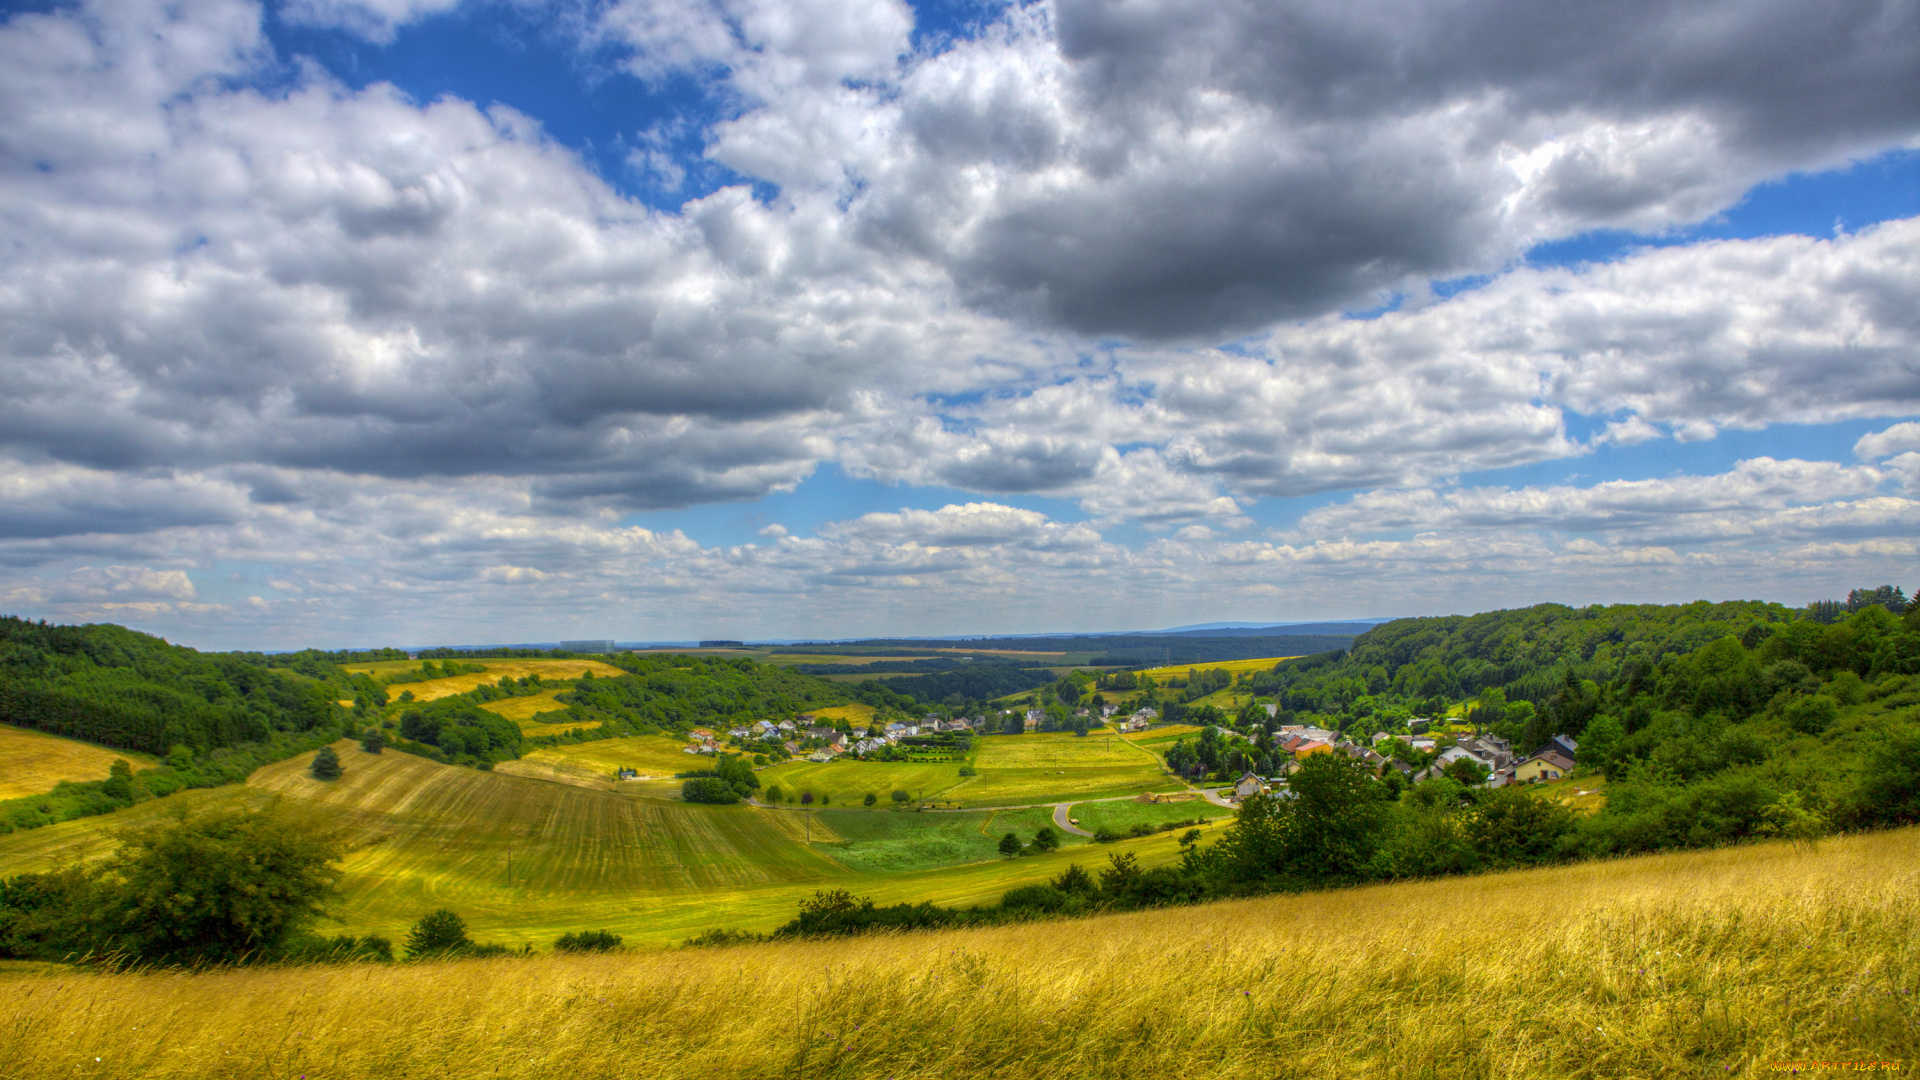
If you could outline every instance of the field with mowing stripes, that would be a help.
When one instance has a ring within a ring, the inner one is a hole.
[[[958,763],[865,762],[846,759],[823,763],[796,761],[760,771],[759,777],[763,786],[778,784],[792,802],[803,792],[812,792],[817,799],[823,795],[830,797],[833,805],[850,806],[858,804],[866,794],[872,793],[883,803],[889,803],[890,792],[897,789],[933,801],[944,801],[961,781]]]
[[[850,869],[870,873],[907,873],[963,863],[999,860],[997,845],[1004,834],[1012,830],[1027,842],[1038,829],[1051,823],[1051,810],[1036,809],[998,812],[824,811],[814,815],[816,826],[827,824],[839,840],[823,850]],[[1063,837],[1063,845],[1082,845],[1087,842],[1071,835]]]
[[[442,765],[395,751],[370,756],[346,740],[336,744],[346,775],[330,783],[309,776],[310,754],[259,769],[245,785],[182,793],[109,815],[0,836],[0,878],[110,854],[119,831],[195,806],[236,802],[259,807],[274,799],[345,829],[356,847],[343,864],[341,923],[328,932],[381,933],[397,939],[423,913],[443,905],[461,912],[481,940],[548,945],[561,932],[605,927],[639,944],[676,942],[715,926],[766,930],[792,917],[798,901],[821,888],[844,887],[884,903],[925,900],[962,905],[994,902],[1008,888],[1050,878],[1086,849],[1011,860],[997,858],[905,874],[862,869],[890,864],[939,865],[954,854],[933,853],[928,843],[896,838],[893,851],[839,861],[835,846],[846,841],[829,815],[789,810],[702,806]],[[1130,841],[1147,865],[1173,860],[1178,850],[1170,838]],[[805,843],[811,818],[813,845]]]
[[[671,777],[677,773],[712,768],[713,757],[685,753],[686,741],[665,736],[647,735],[594,741],[534,750],[524,755],[523,761],[535,763],[563,763],[587,769],[609,778],[621,767],[637,769],[642,776]]]
[[[524,659],[482,660],[471,661],[485,666],[486,671],[420,682],[393,685],[387,688],[388,695],[397,698],[403,691],[411,691],[415,700],[428,701],[470,691],[484,683],[496,683],[503,676],[521,678],[537,673],[545,680],[572,680],[591,670],[596,677],[621,677],[627,672],[599,660],[567,660]],[[381,661],[374,663],[342,665],[347,671],[371,673],[376,678],[383,674],[420,669],[418,661]]]
[[[59,781],[84,781],[106,779],[114,759],[126,759],[135,769],[155,764],[155,758],[135,752],[101,747],[88,743],[6,725],[0,725],[0,799],[49,793]]]
[[[1166,775],[1157,759],[1118,738],[1108,729],[1099,729],[1084,737],[1063,733],[983,737],[975,761],[979,773],[947,796],[968,805],[982,806],[1064,801],[1160,790],[1181,790],[1184,785]]]

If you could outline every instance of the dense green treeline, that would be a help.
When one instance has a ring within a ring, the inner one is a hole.
[[[788,717],[807,709],[847,703],[854,697],[836,684],[776,666],[741,658],[622,654],[609,660],[629,673],[625,676],[582,680],[557,700],[568,706],[570,720],[612,722],[636,732],[685,728],[697,725],[748,723],[770,717]]]
[[[0,616],[0,721],[92,742],[165,756],[175,746],[185,745],[197,752],[269,740],[275,733],[313,731],[336,723],[336,689],[310,679],[294,678],[235,654],[205,654],[114,625],[59,626]]]

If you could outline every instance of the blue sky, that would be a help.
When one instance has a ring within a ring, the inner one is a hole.
[[[0,609],[38,617],[124,621],[193,642],[280,647],[399,640],[988,633],[1475,610],[1521,603],[1757,597],[1793,602],[1916,575],[1920,516],[1920,108],[1917,16],[1893,0],[1844,0],[1814,21],[1784,10],[1697,0],[1516,18],[1517,0],[1473,0],[1446,10],[1458,33],[1432,33],[1430,4],[1206,7],[771,0],[462,3],[457,0],[94,1],[8,6],[0,53],[12,113],[0,121],[1,286]]]

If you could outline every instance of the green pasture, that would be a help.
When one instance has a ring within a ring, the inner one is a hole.
[[[823,794],[831,799],[828,805],[845,806],[859,805],[866,794],[873,793],[882,805],[889,805],[892,790],[906,790],[916,799],[944,800],[948,791],[960,783],[959,762],[863,762],[843,757],[827,763],[796,761],[762,770],[758,774],[763,787],[778,785],[785,793],[788,802],[797,802],[802,792],[812,792],[817,802]]]
[[[1158,827],[1164,823],[1198,819],[1231,817],[1232,812],[1197,797],[1187,801],[1152,804],[1125,800],[1081,803],[1073,806],[1069,812],[1081,828],[1091,832],[1104,828],[1124,833],[1138,823]]]
[[[1002,858],[996,848],[1003,834],[1014,830],[1026,843],[1040,827],[1051,824],[1051,810],[1036,809],[1000,812],[820,811],[814,816],[829,825],[841,839],[836,844],[815,846],[850,869],[866,873],[901,873]],[[1079,844],[1085,840],[1065,834],[1064,842]]]

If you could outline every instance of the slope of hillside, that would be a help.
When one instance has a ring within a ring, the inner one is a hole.
[[[703,806],[449,766],[393,751],[374,756],[343,740],[335,745],[346,773],[336,782],[311,777],[311,753],[260,769],[243,785],[184,793],[109,815],[0,836],[0,879],[108,854],[121,830],[186,808],[237,801],[258,806],[275,797],[307,809],[320,821],[344,826],[355,849],[345,861],[339,914],[344,932],[399,935],[425,912],[442,906],[456,908],[485,939],[548,944],[559,932],[606,927],[641,942],[667,943],[716,927],[765,930],[790,918],[799,900],[821,888],[846,887],[893,902],[927,900],[946,905],[993,903],[1009,888],[1044,880],[1065,867],[1069,853],[973,863],[909,875],[858,872],[831,857],[842,837],[817,815],[740,806]],[[1145,866],[1172,860],[1177,852],[1171,838],[1157,837],[1120,846],[1138,851]]]
[[[155,759],[135,752],[110,749],[79,741],[0,724],[0,800],[48,792],[61,781],[105,780],[115,759],[126,760],[135,767],[151,766]]]
[[[977,930],[650,953],[142,975],[19,975],[0,1005],[0,1060],[20,1076],[443,1078],[625,1077],[1070,1078],[1074,1079],[1379,1076],[1530,1078],[1771,1075],[1824,1062],[1911,1064],[1920,1051],[1920,830],[1837,838],[1813,849],[1777,843],[1496,875]]]

